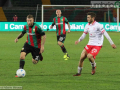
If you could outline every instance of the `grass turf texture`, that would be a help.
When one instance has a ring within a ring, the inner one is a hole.
[[[43,54],[44,60],[35,65],[32,62],[32,58],[31,54],[28,54],[25,60],[25,65],[24,69],[26,70],[26,76],[23,78],[15,78],[15,73],[19,66],[19,62],[20,50],[21,50],[23,45],[26,40],[26,35],[17,42],[19,43],[15,43],[14,40],[18,35],[21,32],[0,32],[0,43],[1,41],[0,48],[0,52],[1,50],[0,57],[0,86],[22,86],[24,90],[75,90],[119,90],[120,88],[119,84],[120,82],[120,58],[120,42],[119,33],[117,32],[108,32],[117,47],[117,49],[112,49],[112,48],[106,38],[104,38],[104,44],[96,59],[97,66],[95,75],[91,75],[91,65],[87,58],[86,61],[85,59],[84,66],[82,71],[82,75],[78,77],[74,77],[73,74],[76,74],[80,55],[84,47],[88,42],[88,34],[85,39],[77,45],[74,44],[75,40],[77,40],[81,36],[82,32],[72,32],[69,34],[67,34],[67,37],[65,43],[64,43],[66,48],[68,52],[71,57],[67,62],[63,58],[63,54],[60,47],[57,44],[56,36],[55,32],[46,32],[47,39],[46,40],[45,46],[45,50]]]

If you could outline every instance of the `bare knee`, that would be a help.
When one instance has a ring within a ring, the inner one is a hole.
[[[92,54],[88,54],[87,57],[88,59],[92,59],[93,57],[93,55]]]
[[[63,43],[59,41],[58,40],[58,44],[59,46],[63,45]]]
[[[23,60],[26,58],[23,56],[21,56],[20,59]]]
[[[21,52],[20,59],[24,60],[25,58],[26,53],[22,53]]]
[[[81,54],[80,61],[84,61],[85,58],[86,60],[87,54],[85,50],[84,49]]]
[[[32,59],[33,64],[37,64],[39,62],[36,60]]]

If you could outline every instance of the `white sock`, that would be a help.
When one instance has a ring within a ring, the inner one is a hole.
[[[96,65],[95,60],[92,64],[90,61],[91,65],[91,66],[95,67]]]
[[[80,75],[83,67],[79,67],[78,65],[78,72]]]

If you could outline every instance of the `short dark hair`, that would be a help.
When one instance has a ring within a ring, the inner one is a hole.
[[[91,15],[92,19],[94,17],[96,17],[96,13],[92,12],[88,12],[87,15]]]
[[[33,18],[34,19],[33,15],[29,14],[28,16],[27,14],[27,18]]]

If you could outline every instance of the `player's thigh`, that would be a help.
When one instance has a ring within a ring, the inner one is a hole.
[[[95,59],[101,49],[101,46],[97,46],[93,47],[93,49],[89,52],[88,56],[89,58],[93,57]]]
[[[84,60],[87,56],[87,51],[84,49],[81,54],[80,60]]]
[[[66,35],[59,35],[58,37],[57,35],[57,39],[58,45],[59,45],[63,44],[66,38]]]
[[[20,59],[25,59],[25,57],[30,51],[30,44],[29,46],[26,42],[22,48],[20,56]]]

